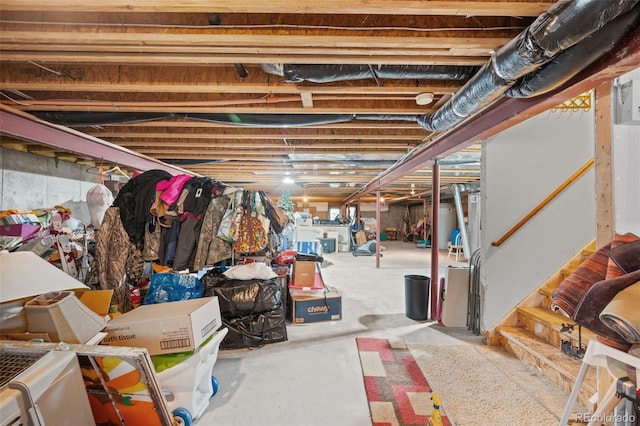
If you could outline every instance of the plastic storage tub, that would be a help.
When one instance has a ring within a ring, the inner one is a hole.
[[[187,426],[202,415],[208,406],[210,398],[218,391],[218,384],[216,378],[211,374],[217,358],[220,344],[228,332],[228,328],[222,328],[213,334],[210,340],[198,348],[194,353],[175,365],[156,373],[157,378],[168,405],[174,416],[181,417]],[[153,359],[155,365],[158,359]],[[157,357],[165,357],[164,354]]]

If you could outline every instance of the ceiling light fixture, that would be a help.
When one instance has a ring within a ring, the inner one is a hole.
[[[417,95],[416,94],[415,100],[418,105],[427,105],[433,102],[434,98],[434,94],[430,92],[424,92],[426,93],[421,93]]]
[[[285,177],[282,182],[285,184],[293,184],[294,182],[294,180],[293,179],[289,177]]]

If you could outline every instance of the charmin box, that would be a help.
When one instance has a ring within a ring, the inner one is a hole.
[[[195,299],[140,306],[115,318],[107,323],[106,330],[108,334],[101,344],[110,345],[146,348],[150,355],[155,355],[191,351],[198,347],[222,325],[218,298],[214,296]]]

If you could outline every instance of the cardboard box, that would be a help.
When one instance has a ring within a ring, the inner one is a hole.
[[[331,287],[327,287],[328,291],[324,295],[316,296],[295,295],[291,297],[291,315],[290,320],[295,324],[316,322],[323,321],[332,321],[342,319],[342,315],[341,294]]]
[[[313,287],[315,282],[316,276],[316,261],[301,261],[295,260],[293,267],[293,279],[292,286],[299,287]]]
[[[222,325],[218,298],[214,296],[194,299],[141,306],[119,316],[108,322],[105,330],[108,334],[101,344],[110,345],[146,348],[150,355],[156,355],[192,351],[198,347]]]

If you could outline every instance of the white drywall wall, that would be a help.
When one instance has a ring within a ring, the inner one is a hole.
[[[615,209],[616,232],[622,234],[631,232],[640,237],[640,125],[626,125],[615,125],[613,129],[613,150]],[[623,84],[633,79],[633,85],[640,85],[640,68],[619,78],[616,84]],[[640,109],[640,98],[634,106]],[[613,90],[617,90],[615,84]]]
[[[586,112],[545,112],[485,141],[482,148],[482,180],[481,184],[482,208],[481,330],[488,330],[572,256],[595,237],[594,169],[592,168],[551,202],[500,247],[492,247],[490,243],[497,240],[524,217],[594,155],[594,131],[593,110]]]

